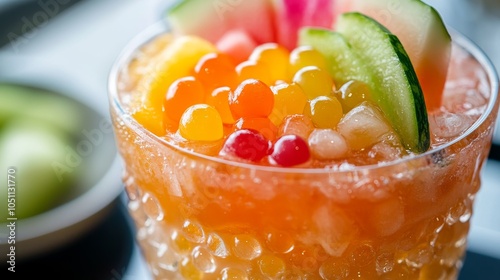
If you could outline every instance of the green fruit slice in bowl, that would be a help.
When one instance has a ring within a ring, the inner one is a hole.
[[[372,18],[356,12],[342,14],[338,19],[336,25],[336,30],[345,37],[364,64],[372,74],[372,81],[371,85],[374,99],[400,137],[403,144],[408,150],[417,153],[425,152],[430,147],[430,137],[426,106],[423,93],[416,74],[409,57],[399,39],[386,28]]]
[[[370,84],[372,83],[372,75],[365,67],[359,57],[342,34],[329,29],[312,27],[304,27],[299,32],[299,45],[307,45],[312,47],[322,53],[327,61],[327,66],[330,74],[338,86],[352,80],[358,80]]]
[[[431,6],[420,0],[336,0],[334,9],[335,13],[334,18],[346,12],[359,12],[371,17],[379,22],[399,38],[410,58],[424,93],[427,107],[430,112],[439,109],[441,105],[442,95],[446,80],[451,53],[452,40],[442,19],[438,12]]]

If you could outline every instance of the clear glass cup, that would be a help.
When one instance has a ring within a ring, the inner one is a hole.
[[[146,31],[127,47],[110,74],[110,108],[118,146],[125,168],[123,180],[129,198],[128,207],[137,227],[137,239],[153,276],[158,279],[451,279],[457,279],[464,256],[475,195],[480,188],[480,172],[489,152],[498,106],[498,78],[494,68],[482,51],[461,35],[453,32],[454,48],[464,50],[471,55],[469,68],[484,73],[480,86],[485,99],[484,112],[462,135],[423,154],[398,160],[382,165],[361,166],[348,170],[335,170],[263,167],[206,156],[171,144],[165,138],[157,137],[137,123],[127,109],[128,96],[135,83],[129,71],[147,43],[169,31],[160,24]]]

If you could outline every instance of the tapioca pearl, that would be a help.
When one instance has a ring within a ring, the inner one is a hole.
[[[142,196],[141,203],[142,201],[144,211],[146,215],[150,218],[154,220],[160,221],[164,219],[164,214],[162,209],[157,198],[152,194],[148,192],[147,192]]]
[[[192,261],[194,266],[199,270],[205,273],[211,273],[215,272],[216,268],[216,262],[214,258],[211,254],[206,248],[199,246],[198,246],[193,249],[192,254]]]
[[[223,131],[223,123],[220,114],[214,107],[204,104],[196,104],[187,109],[182,116],[179,126],[179,132],[181,136],[188,140],[197,141],[216,141],[222,139],[224,134]]]
[[[179,270],[180,273],[184,279],[195,280],[202,280],[204,277],[204,273],[197,268],[191,260],[190,258],[186,257],[181,261],[181,264]]]
[[[288,135],[296,135],[304,139],[308,139],[309,136],[314,129],[314,125],[310,117],[300,114],[296,114],[285,117],[282,123],[279,128],[278,133],[279,136]]]
[[[239,82],[242,82],[248,79],[257,79],[270,86],[275,83],[271,78],[271,68],[266,64],[262,62],[250,61],[245,61],[237,65],[235,69],[238,75]]]
[[[257,262],[260,270],[263,275],[272,279],[275,279],[281,275],[285,272],[286,266],[283,260],[275,256],[268,255],[264,255],[257,259]]]
[[[369,102],[364,102],[350,111],[342,118],[342,119],[337,126],[337,131],[345,137],[351,150],[361,150],[369,148],[375,144],[384,140],[386,135],[394,132],[391,126],[388,124],[380,110]]]
[[[307,98],[304,92],[301,87],[296,84],[282,83],[271,88],[274,94],[274,106],[270,118],[272,122],[276,125],[280,125],[285,117],[289,115],[302,114],[307,103]]]
[[[170,237],[172,241],[172,246],[174,250],[176,250],[177,253],[182,254],[190,253],[193,247],[192,243],[182,234],[175,230],[171,233]]]
[[[238,76],[235,69],[235,66],[232,61],[227,55],[220,53],[209,53],[202,57],[198,62],[194,69],[196,78],[203,84],[207,92],[209,93],[215,89],[223,86],[227,86],[233,89],[237,86],[238,82]]]
[[[196,243],[201,243],[205,242],[205,234],[203,228],[198,224],[194,222],[187,220],[183,223],[182,230],[182,231],[185,237],[190,241]]]
[[[243,129],[254,130],[258,132],[262,135],[267,139],[273,141],[277,138],[278,129],[272,122],[269,118],[259,118],[245,117],[237,120],[234,126],[235,129],[239,130]]]
[[[221,270],[220,275],[220,279],[223,280],[248,280],[250,279],[248,275],[245,271],[235,268],[225,268]]]
[[[308,66],[315,66],[323,70],[327,70],[327,62],[324,56],[320,52],[309,46],[299,46],[293,50],[290,54],[289,65],[290,63],[290,72],[292,76],[301,69]]]
[[[310,100],[320,96],[330,96],[335,88],[334,82],[328,72],[319,68],[315,66],[308,66],[301,69],[294,75],[293,79],[293,83],[297,84],[301,87],[308,98]]]
[[[366,83],[359,81],[355,80],[351,80],[341,86],[338,91],[339,100],[343,106],[345,113],[351,110],[365,101],[372,101],[372,95],[370,87]]]
[[[242,82],[229,96],[229,105],[234,119],[238,119],[244,117],[252,117],[256,118],[261,117],[267,118],[271,114],[274,104],[274,95],[269,86],[259,80],[253,79],[249,79]]]
[[[307,162],[310,158],[310,153],[308,145],[306,141],[296,135],[284,135],[277,140],[274,145],[272,153],[270,157],[271,163],[274,164],[285,167],[289,167],[299,165]]]
[[[207,104],[215,108],[219,113],[224,124],[228,124],[230,125],[235,123],[235,120],[232,115],[229,105],[229,96],[231,92],[231,88],[226,86],[227,87],[220,87],[213,90],[211,94],[207,96],[206,101]]]
[[[243,129],[239,129],[228,136],[219,154],[219,155],[224,156],[235,156],[242,159],[249,160],[255,162],[259,161],[270,153],[270,149],[272,145],[270,141],[257,131],[255,130]]]
[[[295,243],[295,241],[292,236],[290,236],[287,232],[275,230],[271,230],[267,235],[266,238],[266,242],[267,248],[273,252],[281,254],[286,254],[290,252],[294,249]]]
[[[262,252],[262,248],[260,242],[252,236],[248,235],[236,235],[233,239],[232,250],[234,255],[239,258],[245,260],[252,260],[260,256]]]
[[[290,55],[289,51],[285,48],[275,43],[266,43],[256,47],[252,53],[249,58],[250,61],[262,62],[270,66],[271,77],[272,81],[283,80],[287,80],[288,78],[289,55]]]
[[[327,280],[340,280],[345,279],[349,276],[356,276],[351,274],[351,268],[348,263],[342,260],[338,259],[329,259],[323,263],[319,269],[319,273],[321,278]]]
[[[214,233],[209,233],[207,239],[207,248],[213,255],[221,258],[225,258],[229,256],[229,252],[225,243],[223,239],[218,235]]]
[[[346,157],[349,149],[346,141],[342,135],[334,130],[330,129],[315,129],[310,135],[308,139],[308,143],[311,150],[312,155],[316,158],[321,160],[325,160],[340,159]]]
[[[196,78],[191,76],[187,76],[179,79],[173,82],[169,87],[164,100],[163,101],[163,105],[164,113],[166,117],[174,122],[178,123],[186,109],[193,105],[203,103],[206,95],[205,90],[202,84]]]
[[[310,100],[304,109],[304,115],[309,116],[316,128],[325,128],[335,129],[343,116],[343,111],[342,106],[336,97],[320,96]]]

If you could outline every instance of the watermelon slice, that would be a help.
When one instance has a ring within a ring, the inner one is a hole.
[[[168,10],[166,16],[166,20],[170,25],[175,35],[197,35],[215,44],[227,31],[240,28],[244,30],[259,44],[274,41],[275,36],[274,25],[274,15],[270,0],[234,1],[208,0],[185,0],[180,2]]]
[[[276,29],[277,43],[282,45],[291,50],[297,46],[297,38],[299,29],[304,26],[310,26],[331,28],[333,20],[333,12],[334,0],[273,0],[275,11]]]
[[[442,94],[444,87],[448,69],[451,52],[451,38],[440,16],[435,9],[419,0],[336,0],[334,9],[335,13],[334,22],[341,13],[352,11],[356,11],[371,17],[379,22],[398,37],[409,56],[412,62],[423,91],[427,108],[430,111],[438,109],[441,105]]]
[[[228,55],[233,59],[235,64],[238,64],[248,59],[251,54],[258,44],[250,36],[245,30],[241,29],[228,30],[217,42],[216,46],[219,51]]]

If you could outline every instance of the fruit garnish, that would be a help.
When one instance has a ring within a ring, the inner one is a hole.
[[[375,102],[382,110],[385,116],[399,135],[404,146],[411,151],[418,153],[426,152],[430,145],[430,137],[426,106],[419,82],[410,60],[404,48],[396,36],[376,21],[369,17],[359,13],[345,13],[338,18],[336,28],[348,41],[365,66],[372,74],[372,95]]]
[[[272,4],[267,0],[237,1],[203,0],[182,0],[169,9],[165,16],[175,35],[194,35],[203,37],[213,43],[215,43],[225,35],[228,30],[232,30],[241,29],[248,33],[250,37],[255,39],[258,44],[272,42],[275,36]]]
[[[333,17],[333,9],[335,0],[272,0],[274,5],[276,36],[276,41],[291,50],[297,45],[297,33],[300,28],[304,26],[312,26],[328,28],[332,27]]]
[[[135,119],[140,123],[148,130],[157,135],[164,135],[165,131],[163,117],[163,100],[168,89],[172,83],[178,79],[191,75],[192,72],[199,59],[205,55],[217,51],[214,45],[199,37],[193,36],[184,36],[175,39],[163,50],[153,62],[149,64],[143,76],[139,82],[130,104],[130,110]],[[175,68],[175,72],[170,70]]]
[[[402,1],[384,0],[336,0],[334,17],[339,17],[343,12],[356,11],[371,17],[379,22],[398,37],[409,56],[418,78],[424,94],[427,108],[430,112],[440,108],[440,106],[451,54],[451,44],[452,40],[442,19],[438,12],[431,6],[419,0],[406,0]]]
[[[322,54],[325,58],[327,62],[327,69],[336,84],[341,85],[351,80],[355,80],[370,84],[372,78],[370,72],[365,68],[364,64],[359,58],[345,38],[341,34],[330,29],[311,27],[304,27],[299,32],[298,44],[302,46],[311,46]]]

